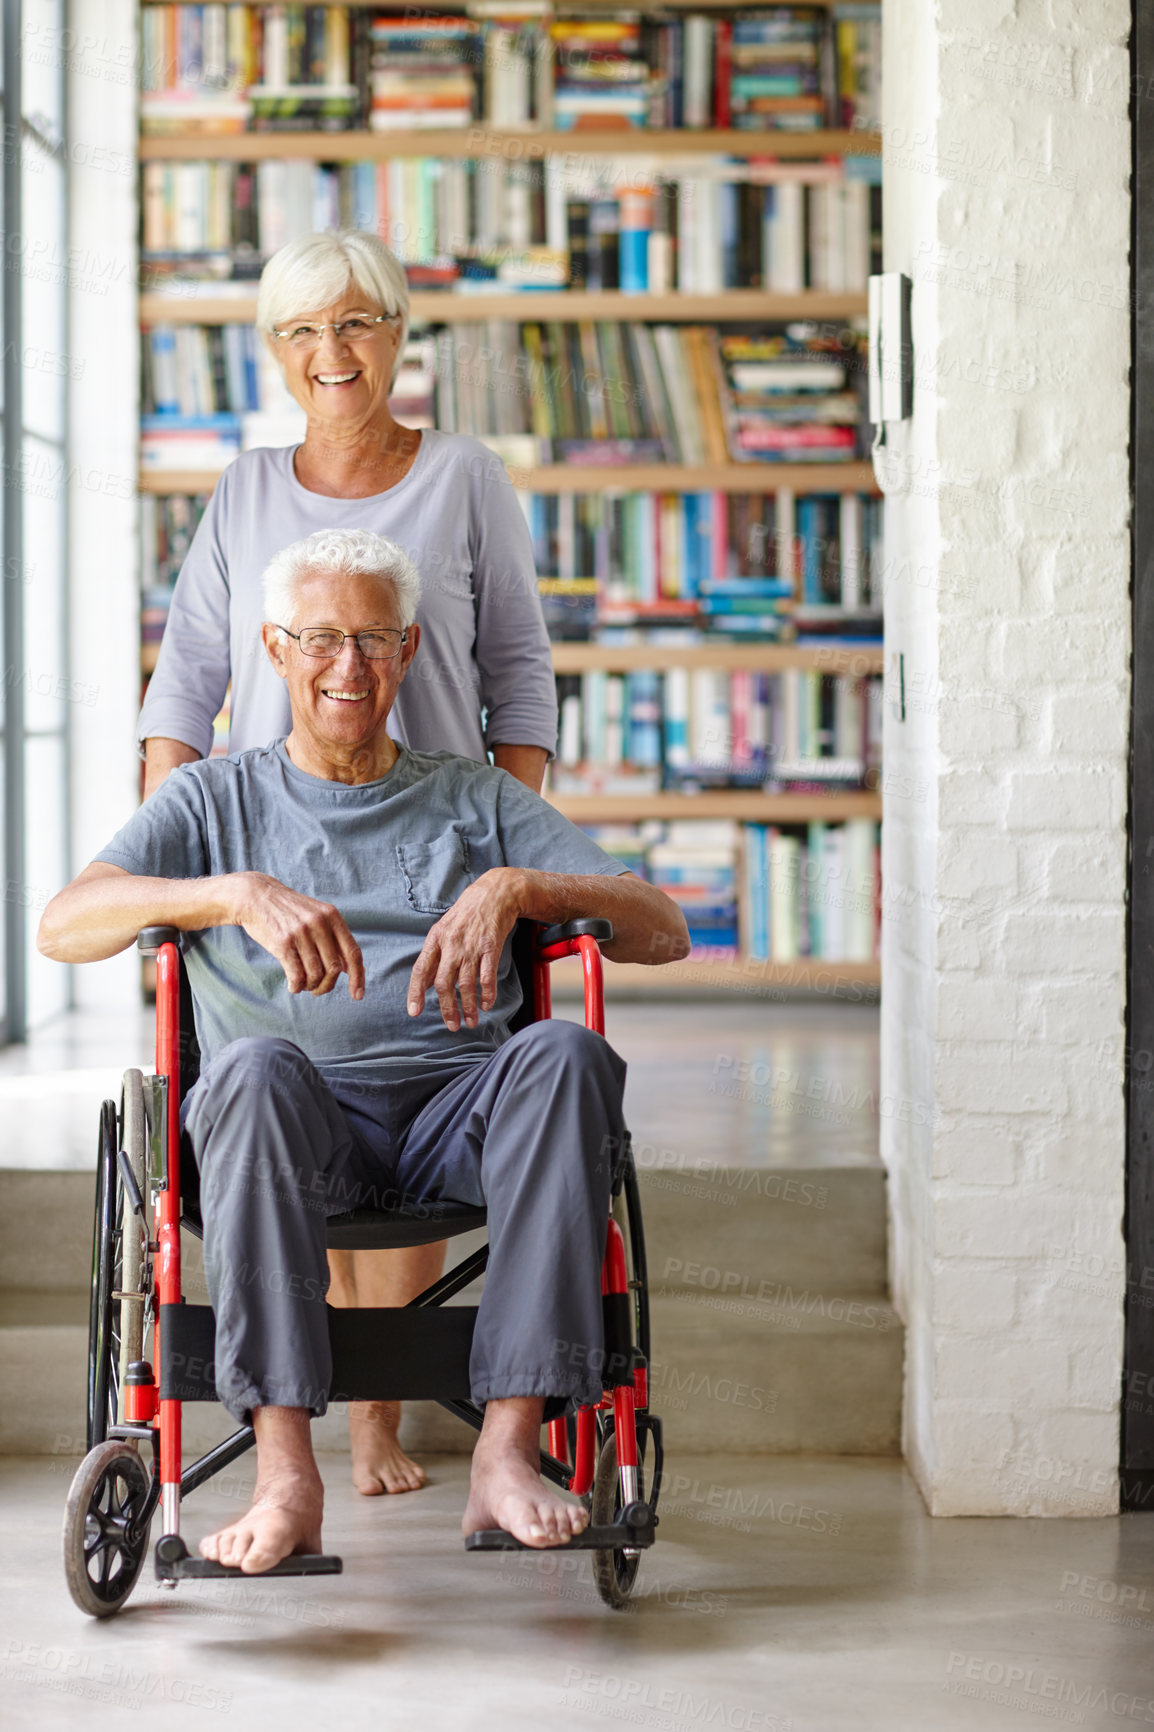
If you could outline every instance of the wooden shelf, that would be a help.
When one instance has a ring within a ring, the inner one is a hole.
[[[645,820],[728,819],[768,823],[804,823],[818,818],[831,822],[854,818],[882,818],[882,798],[872,791],[833,792],[826,794],[787,793],[783,794],[722,790],[713,792],[604,795],[545,794],[551,805],[576,824],[634,823]]]
[[[688,961],[657,966],[604,962],[605,997],[630,996],[691,997],[702,993],[731,992],[750,994],[760,988],[819,990],[824,998],[875,1003],[881,984],[881,961],[860,962],[826,961],[806,956],[791,962],[761,962],[740,956],[729,959]],[[571,957],[551,965],[550,976],[554,993],[577,996],[582,990],[582,979],[579,960]]]
[[[767,0],[634,0],[627,10],[644,15],[657,14],[673,9],[691,9],[695,11],[721,10],[727,11],[749,7],[764,9]],[[560,0],[553,10],[556,16],[568,17],[587,12],[609,11],[616,13],[622,9],[620,0]],[[380,11],[381,0],[342,0],[343,4],[357,8],[372,7]],[[805,0],[805,4],[825,8],[835,5],[838,0]],[[458,10],[452,4],[427,8],[432,13]],[[141,0],[142,5],[163,4],[167,0]]]
[[[538,319],[632,321],[698,321],[844,319],[866,314],[866,294],[810,291],[791,296],[755,290],[733,290],[714,295],[670,293],[658,295],[570,290],[481,294],[458,293],[451,291],[413,291],[409,299],[412,325],[501,319],[521,322]],[[140,296],[139,317],[142,324],[251,324],[255,318],[256,295],[192,296],[151,292]]]
[[[555,673],[572,674],[590,671],[625,671],[682,667],[706,667],[723,671],[777,672],[788,669],[805,669],[862,676],[884,672],[884,648],[873,643],[848,648],[843,642],[826,646],[767,643],[742,644],[720,641],[680,646],[645,643],[614,645],[595,643],[553,643],[553,661]]]
[[[139,474],[138,493],[150,495],[191,494],[212,494],[219,478],[219,472],[174,471],[168,472],[149,472]]]
[[[538,493],[650,491],[673,492],[689,491],[770,492],[783,488],[805,493],[878,492],[871,462],[849,462],[843,463],[784,464],[760,463],[694,467],[677,465],[588,466],[558,464],[528,468],[509,468],[510,479],[517,488]]]
[[[723,671],[779,672],[785,669],[809,669],[858,677],[884,672],[884,650],[878,645],[864,645],[859,648],[767,644],[755,645],[705,642],[684,647],[644,644],[615,646],[596,644],[556,643],[552,646],[554,671],[563,674],[596,670],[627,671],[645,668],[706,667]],[[141,669],[146,675],[155,670],[160,644],[150,641],[141,646]]]
[[[552,131],[498,129],[479,124],[449,129],[319,132],[247,132],[231,134],[146,134],[139,137],[139,160],[222,160],[245,161],[291,158],[328,162],[431,156],[462,158],[496,155],[513,160],[536,160],[548,154],[635,155],[675,158],[708,153],[746,158],[817,159],[832,156],[880,155],[881,135],[863,130],[825,129],[808,132],[770,131],[621,129]]]
[[[871,462],[784,464],[760,463],[699,468],[658,464],[610,467],[586,467],[562,464],[509,469],[510,480],[520,489],[541,494],[650,491],[719,491],[735,493],[768,493],[784,488],[806,493],[878,492]],[[212,493],[219,476],[217,472],[151,471],[139,475],[140,494]]]

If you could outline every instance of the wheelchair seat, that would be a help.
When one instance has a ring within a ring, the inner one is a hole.
[[[451,1238],[485,1227],[487,1219],[486,1209],[448,1200],[431,1202],[411,1201],[407,1207],[360,1209],[328,1217],[326,1234],[327,1248],[345,1250],[410,1248]],[[185,1197],[183,1201],[182,1226],[199,1238],[203,1238],[203,1226],[199,1210],[193,1198]]]
[[[454,1237],[485,1226],[487,1210],[451,1201],[412,1204],[406,1209],[362,1209],[331,1217],[327,1221],[327,1246],[332,1249],[391,1249],[422,1245]]]

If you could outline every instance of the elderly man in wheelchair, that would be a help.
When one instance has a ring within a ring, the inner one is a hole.
[[[539,1442],[546,1397],[597,1403],[602,1316],[599,1272],[612,1179],[610,1151],[621,1146],[624,1065],[602,1037],[574,1023],[543,1021],[509,1032],[520,994],[508,943],[516,921],[610,920],[610,958],[663,963],[689,952],[681,911],[506,772],[447,753],[415,754],[388,736],[389,711],[419,649],[418,574],[401,548],[363,531],[315,534],[281,552],[266,571],[264,649],[291,696],[292,732],[265,748],[180,767],[44,912],[38,946],[61,962],[93,962],[126,949],[146,926],[180,929],[194,1001],[202,1070],[181,1111],[199,1175],[206,1275],[215,1321],[215,1385],[227,1409],[256,1433],[257,1477],[252,1506],[241,1519],[200,1541],[202,1556],[253,1574],[321,1548],[322,1484],[311,1446],[310,1419],[324,1412],[333,1376],[326,1313],[326,1218],[395,1195],[487,1206],[491,1255],[468,1358],[471,1395],[485,1409],[462,1526],[466,1535],[497,1528],[531,1548],[565,1544],[588,1523],[586,1508],[541,1480]]]

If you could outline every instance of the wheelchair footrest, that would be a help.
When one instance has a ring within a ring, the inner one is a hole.
[[[464,1538],[467,1551],[490,1552],[521,1550],[533,1552],[556,1551],[646,1549],[654,1544],[657,1518],[647,1504],[638,1501],[625,1506],[612,1525],[590,1526],[568,1541],[556,1546],[543,1547],[528,1545],[503,1529],[481,1530]]]
[[[197,1578],[241,1578],[255,1580],[271,1577],[342,1574],[343,1564],[341,1557],[319,1554],[290,1555],[265,1572],[245,1572],[238,1566],[225,1565],[213,1560],[190,1554],[182,1538],[176,1535],[165,1535],[158,1540],[155,1549],[155,1573],[157,1581],[173,1581]]]

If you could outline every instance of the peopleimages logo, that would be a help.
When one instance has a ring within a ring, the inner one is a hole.
[[[1081,1723],[1087,1711],[1104,1711],[1138,1723],[1154,1724],[1154,1698],[1141,1697],[1097,1683],[1080,1684],[1077,1680],[1024,1663],[1005,1662],[982,1656],[951,1652],[944,1688],[952,1694],[968,1695],[1026,1709],[1034,1713]]]

